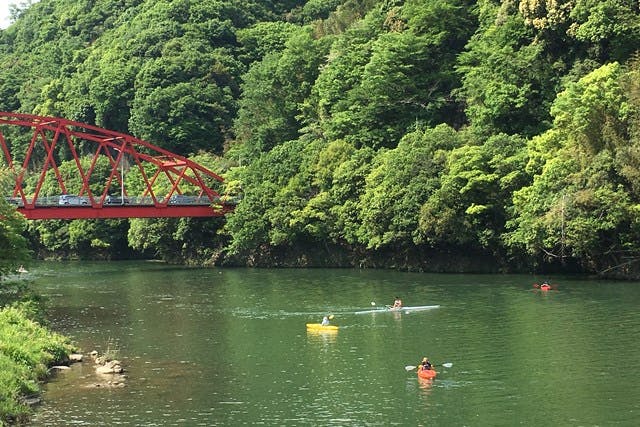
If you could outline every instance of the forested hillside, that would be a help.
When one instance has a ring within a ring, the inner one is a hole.
[[[217,263],[264,266],[349,266],[441,271],[473,271],[565,268],[626,277],[637,276],[640,249],[640,141],[638,114],[640,103],[640,13],[638,2],[625,0],[512,1],[472,0],[42,0],[23,10],[16,10],[15,24],[0,32],[0,110],[59,116],[131,134],[176,153],[195,158],[226,178],[226,193],[242,198],[234,213],[223,219],[182,219],[32,222],[27,229],[33,246],[41,255],[105,257],[153,256],[176,262]]]

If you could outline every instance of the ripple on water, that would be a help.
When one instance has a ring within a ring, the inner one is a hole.
[[[80,379],[59,379],[49,385],[34,426],[99,425],[428,425],[630,425],[640,411],[639,373],[635,370],[638,348],[640,287],[617,285],[613,288],[584,281],[565,283],[556,293],[545,295],[531,291],[532,277],[404,274],[380,271],[283,271],[228,270],[214,280],[206,269],[200,282],[197,270],[175,268],[155,270],[141,263],[122,270],[117,263],[104,263],[96,270],[103,274],[108,269],[110,281],[89,286],[94,271],[88,266],[71,281],[51,275],[44,285],[51,296],[52,324],[75,341],[93,347],[115,337],[128,362],[128,386],[122,390],[74,390]],[[397,293],[419,302],[432,301],[442,306],[434,311],[396,316],[386,314],[354,315],[373,301],[381,301]],[[433,382],[421,382],[403,368],[427,354],[434,362],[453,362],[452,369],[438,368],[438,376]],[[304,324],[327,313],[334,313],[341,330],[332,335],[307,334]]]

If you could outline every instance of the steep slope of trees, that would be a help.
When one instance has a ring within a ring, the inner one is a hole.
[[[535,177],[531,185],[523,187],[514,193],[514,215],[510,225],[514,230],[506,235],[508,243],[521,246],[533,254],[543,253],[552,257],[572,257],[580,259],[593,269],[600,270],[628,263],[636,255],[639,230],[637,178],[637,99],[632,99],[626,87],[637,74],[634,63],[628,72],[615,62],[603,66],[568,86],[557,98],[553,105],[554,127],[531,141],[531,149],[536,155],[530,166]]]
[[[23,264],[28,260],[30,255],[27,241],[21,234],[26,226],[26,222],[22,216],[4,199],[0,199],[0,282],[2,277],[11,273],[15,272],[19,265]],[[7,169],[0,168],[0,189],[6,194],[13,178]]]
[[[207,162],[227,177],[227,192],[242,199],[235,212],[223,221],[135,220],[118,229],[134,251],[167,259],[266,265],[378,265],[429,268],[429,254],[444,252],[455,254],[478,253],[493,257],[497,265],[581,266],[589,271],[633,275],[640,249],[638,245],[638,61],[635,56],[640,46],[640,12],[634,3],[620,0],[591,1],[405,0],[288,1],[180,0],[42,0],[18,15],[15,24],[0,34],[0,109],[58,115],[134,134],[177,153],[188,155],[214,155]],[[38,225],[32,236],[46,249],[73,254],[71,234],[53,244],[44,238],[57,228]],[[109,256],[113,242],[95,235],[94,248]],[[142,238],[143,230],[151,230],[152,238]]]

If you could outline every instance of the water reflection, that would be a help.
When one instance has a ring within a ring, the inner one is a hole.
[[[307,329],[307,338],[309,343],[317,345],[319,344],[324,345],[335,343],[337,339],[338,334],[338,330],[329,330],[325,331],[319,330],[315,330]]]
[[[424,392],[426,392],[426,395],[430,394],[434,381],[433,379],[426,379],[418,377],[417,376],[418,385],[419,383],[419,388]]]

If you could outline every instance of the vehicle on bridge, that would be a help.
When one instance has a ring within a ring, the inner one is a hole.
[[[79,205],[77,206],[85,205],[89,205],[89,201],[88,197],[84,197],[76,195],[70,195],[64,194],[66,195],[60,195],[59,198],[58,204],[61,205]]]
[[[18,197],[6,197],[6,201],[10,204],[16,206],[16,207],[20,207],[24,206],[22,198]]]
[[[122,205],[129,204],[130,202],[129,198],[127,197],[109,195],[105,197],[104,204],[107,205]]]
[[[204,197],[192,196],[180,194],[175,194],[170,197],[169,201],[169,205],[208,205],[212,203],[208,198]]]
[[[151,218],[218,217],[233,211],[238,203],[235,198],[222,197],[218,192],[224,181],[222,177],[190,159],[129,135],[62,118],[7,112],[0,112],[0,164],[6,165],[15,177],[15,183],[6,200],[29,220],[52,219]],[[124,189],[130,173],[139,178],[135,189]],[[72,166],[70,175],[60,172],[63,164]],[[88,148],[81,157],[76,145]],[[21,128],[21,132],[4,132],[7,127],[14,129]],[[24,153],[14,152],[17,147],[27,148]],[[62,161],[70,152],[74,158]],[[55,178],[53,182],[48,182],[49,176]]]

